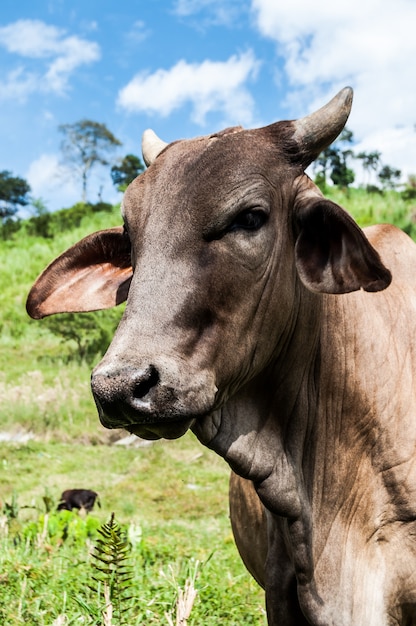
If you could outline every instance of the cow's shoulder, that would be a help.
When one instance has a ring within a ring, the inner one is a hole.
[[[410,284],[416,283],[416,244],[404,231],[397,227],[390,224],[379,224],[367,227],[363,230],[367,238],[380,255],[383,261],[393,274],[393,281],[402,277],[410,280]]]

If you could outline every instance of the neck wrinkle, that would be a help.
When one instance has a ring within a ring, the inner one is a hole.
[[[274,352],[272,360],[263,371],[240,389],[211,419],[215,424],[215,429],[211,429],[212,439],[202,441],[225,459],[236,473],[253,481],[259,488],[259,494],[268,508],[276,513],[293,518],[300,514],[301,502],[304,498],[303,478],[301,469],[304,444],[313,425],[317,403],[316,378],[319,367],[319,326],[321,311],[321,297],[306,290],[303,286],[299,284],[293,315]]]

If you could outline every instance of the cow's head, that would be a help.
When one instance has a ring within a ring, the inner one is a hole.
[[[255,130],[233,128],[210,136],[164,144],[150,130],[144,134],[143,155],[149,168],[128,187],[121,207],[125,226],[96,233],[78,243],[53,262],[38,279],[28,298],[28,312],[35,319],[59,312],[95,310],[112,306],[128,298],[126,309],[110,348],[92,375],[92,387],[102,422],[106,427],[123,427],[145,438],[176,437],[184,433],[194,420],[211,414],[274,359],[292,331],[303,293],[344,293],[357,290],[379,291],[390,283],[390,275],[358,226],[339,206],[325,199],[303,171],[338,135],[345,124],[351,107],[352,91],[347,87],[322,109],[299,121],[281,122]]]

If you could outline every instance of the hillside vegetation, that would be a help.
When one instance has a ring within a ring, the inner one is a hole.
[[[228,470],[224,461],[200,445],[191,433],[177,441],[161,441],[140,447],[113,445],[127,433],[107,431],[100,426],[89,388],[90,372],[109,342],[123,308],[91,314],[58,316],[40,321],[29,320],[25,310],[26,295],[37,275],[56,255],[92,231],[120,224],[119,206],[89,211],[86,206],[76,208],[75,226],[67,213],[57,217],[48,225],[23,221],[17,231],[0,240],[0,286],[2,297],[0,316],[0,434],[12,434],[16,441],[2,443],[0,461],[0,537],[0,623],[11,624],[101,624],[97,600],[87,589],[91,569],[90,550],[95,531],[79,531],[72,543],[59,534],[59,522],[51,509],[45,518],[45,495],[56,503],[62,490],[81,486],[99,491],[103,508],[93,512],[98,524],[108,520],[111,513],[133,534],[134,599],[127,624],[169,624],[169,616],[173,616],[178,583],[182,587],[191,570],[199,594],[187,624],[265,624],[262,592],[247,574],[237,554],[229,527],[227,498]],[[361,190],[341,191],[333,188],[326,194],[350,211],[362,226],[378,222],[392,222],[414,237],[416,206],[396,192],[370,195]],[[18,438],[29,433],[34,439]],[[43,236],[35,233],[43,229]]]

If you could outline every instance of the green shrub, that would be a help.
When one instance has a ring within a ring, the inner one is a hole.
[[[87,540],[91,540],[97,538],[97,531],[100,526],[100,521],[92,515],[82,516],[77,512],[66,510],[61,510],[48,513],[44,513],[40,514],[37,520],[27,523],[21,534],[22,540],[38,546],[48,544],[46,545],[60,546],[64,542],[76,546],[82,546],[86,544]]]
[[[79,361],[84,361],[92,364],[98,357],[104,353],[112,339],[120,319],[122,312],[122,307],[104,311],[99,311],[91,313],[71,314],[60,314],[46,318],[41,322],[48,330],[65,342],[69,348],[71,357]]]
[[[8,218],[3,221],[0,227],[0,235],[3,240],[11,239],[16,232],[18,232],[21,227],[21,220],[17,219]]]
[[[112,204],[101,201],[94,204],[90,204],[90,210],[95,213],[98,212],[112,212],[114,208]]]
[[[416,199],[416,187],[406,187],[402,192],[402,198],[405,200],[412,200]]]

